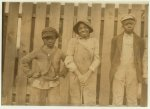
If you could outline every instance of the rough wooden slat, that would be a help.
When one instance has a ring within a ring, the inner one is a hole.
[[[118,16],[117,29],[117,34],[121,34],[123,32],[123,28],[121,23],[121,19],[124,15],[128,14],[128,10],[129,6],[126,4],[120,4],[119,7],[118,12]]]
[[[114,33],[114,26],[115,10],[115,6],[110,4],[109,4],[107,5],[106,5],[104,17],[104,34],[103,39],[102,54],[101,67],[101,71],[100,88],[100,92],[101,92],[99,97],[99,101],[100,105],[108,105],[109,103],[109,92],[110,94],[109,89],[110,91],[109,86],[110,86],[109,81],[110,64],[110,57],[109,59],[110,55],[111,45],[111,41],[113,37]]]
[[[63,28],[62,41],[62,45],[63,43],[62,48],[62,49],[65,54],[67,46],[69,40],[70,40],[71,37],[72,39],[73,25],[74,11],[74,4],[69,4],[69,3],[65,5],[64,14]]]
[[[96,38],[99,42],[100,43],[101,42],[100,33],[101,27],[100,29],[101,23],[101,5],[99,4],[92,4],[91,11],[91,24],[93,28],[94,32],[93,30],[93,33],[91,33],[91,36]],[[97,95],[96,95],[97,101],[99,101],[97,96],[100,94],[99,93],[99,87],[96,86],[99,86],[100,82],[98,80],[100,72],[100,70],[98,70],[97,75],[97,79],[96,77],[95,84],[97,81],[97,85],[95,85],[96,90],[97,88],[96,92],[97,90]],[[100,44],[99,45],[100,47]],[[100,49],[99,50],[100,52]]]
[[[149,9],[148,5],[145,5],[145,9],[144,18],[144,37],[148,37],[148,7]]]
[[[133,3],[131,12],[134,16],[135,14],[136,21],[135,30],[134,28],[135,33],[137,33],[140,37],[141,33],[141,24],[142,10],[142,5],[140,4],[134,4]]]
[[[8,21],[8,25],[6,37],[6,45],[4,65],[4,73],[3,78],[4,76],[3,87],[3,95],[4,99],[2,100],[3,102],[3,104],[11,104],[12,96],[12,92],[14,77],[14,70],[15,64],[16,50],[16,46],[17,34],[18,18],[19,7],[19,3],[10,3],[9,10]]]
[[[93,30],[92,36],[98,39],[99,41],[100,37],[100,32],[101,18],[101,5],[99,4],[94,4],[92,5],[91,14],[91,24],[93,28],[94,32]]]
[[[49,22],[49,26],[55,28],[59,33],[60,16],[60,11],[61,7],[60,3],[51,3],[50,7],[50,11]],[[57,47],[58,45],[58,39],[55,44]]]
[[[78,8],[77,21],[84,19],[87,19],[88,11],[88,4],[80,4],[79,3]]]
[[[29,53],[30,45],[31,29],[32,16],[32,12],[33,4],[31,3],[23,3],[22,19],[21,28],[20,46],[19,53],[19,61],[18,72],[16,86],[16,102],[18,105],[22,105],[26,104],[27,84],[27,79],[21,68],[21,62],[20,62],[22,57],[28,53]]]
[[[43,46],[43,43],[41,35],[42,30],[45,28],[45,22],[46,18],[45,20],[46,14],[46,3],[37,3],[36,12],[35,28],[34,33],[34,49],[39,48],[42,44]]]
[[[69,41],[72,37],[73,24],[74,12],[74,4],[70,3],[66,3],[68,4],[65,4],[64,9],[64,16],[63,27],[62,42],[62,50],[65,54],[66,52],[67,48],[66,50]],[[68,80],[68,74],[67,77],[65,79],[61,78],[60,90],[61,98],[62,99],[61,104],[67,104],[68,100],[68,96],[69,94],[68,90],[69,86],[68,88],[69,82],[68,83],[69,78]]]

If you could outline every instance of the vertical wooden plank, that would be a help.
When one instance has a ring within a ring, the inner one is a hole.
[[[93,28],[94,31],[93,31],[92,35],[91,33],[92,37],[95,37],[99,42],[99,46],[101,49],[100,44],[101,46],[100,41],[101,43],[100,33],[101,27],[100,29],[101,23],[101,5],[99,4],[92,4],[91,13],[91,24]],[[96,92],[97,95],[96,96],[98,102],[99,89],[99,85],[100,83],[98,79],[99,79],[100,71],[101,70],[98,70],[97,75],[97,77],[95,81],[97,84],[95,86],[96,90],[97,94]],[[100,49],[99,50],[100,52]]]
[[[3,56],[2,61],[2,80],[3,82],[3,77],[4,65],[5,53],[5,49],[6,37],[7,27],[7,23],[8,17],[7,17],[5,12],[6,6],[6,2],[4,3],[3,1],[2,6],[2,58]]]
[[[61,6],[60,3],[52,3],[50,6],[50,13],[49,20],[50,18],[49,26],[54,28],[58,31],[59,31],[59,27],[60,17],[60,10]]]
[[[87,19],[88,11],[88,4],[79,4],[78,7],[77,20],[78,21],[83,19]]]
[[[118,12],[118,16],[117,29],[117,34],[119,34],[123,32],[122,24],[121,23],[121,19],[124,15],[128,14],[128,10],[129,6],[126,4],[120,4],[119,7]]]
[[[46,3],[37,3],[36,12],[35,28],[34,33],[34,47],[32,48],[36,49],[34,48],[39,48],[42,44],[43,46],[43,43],[41,35],[42,31],[45,27],[46,13]]]
[[[21,68],[21,63],[20,61],[22,57],[28,53],[29,53],[30,45],[31,30],[32,14],[33,4],[31,3],[23,3],[22,19],[21,28],[20,46],[19,53],[19,61],[18,72],[16,86],[16,104],[20,105],[24,105],[26,104],[27,84],[27,79],[24,73]]]
[[[52,3],[50,6],[50,11],[49,22],[49,26],[55,28],[59,33],[60,16],[60,11],[61,7],[60,3]],[[57,47],[58,45],[58,39],[55,44]]]
[[[140,36],[141,34],[141,24],[142,10],[142,5],[140,4],[134,4],[133,3],[131,12],[134,16],[135,14],[136,22],[135,29],[134,30],[136,34]]]
[[[101,5],[99,4],[94,4],[92,5],[91,14],[91,24],[93,28],[94,32],[93,30],[92,36],[98,39],[100,39],[100,32],[101,18]]]
[[[17,32],[18,20],[19,4],[20,3],[10,3],[8,19],[8,25],[6,37],[6,45],[4,65],[4,74],[3,89],[3,93],[4,99],[2,100],[3,102],[3,104],[11,104],[12,96],[12,92],[14,77],[14,69],[15,65],[16,49]]]
[[[66,50],[68,42],[70,39],[71,37],[72,39],[73,26],[74,12],[74,5],[70,3],[71,4],[68,3],[65,5],[64,14],[63,28],[62,41],[62,49],[65,54],[66,52]]]
[[[62,50],[65,54],[66,52],[67,48],[66,50],[69,41],[72,37],[73,28],[74,12],[74,4],[70,3],[66,3],[64,9],[64,14],[63,27],[62,42]],[[67,80],[69,80],[68,76],[70,75],[67,75],[67,77],[63,79],[62,77],[61,79],[60,88],[61,100],[62,98],[61,104],[67,104],[69,94],[68,90],[69,86],[69,81]]]
[[[101,69],[101,73],[100,86],[100,90],[101,94],[100,92],[99,103],[102,105],[108,105],[109,103],[109,92],[110,94],[109,89],[110,91],[109,86],[110,86],[109,81],[109,79],[110,65],[111,67],[110,62],[110,57],[109,59],[110,55],[111,45],[111,41],[113,37],[114,33],[114,26],[115,10],[115,5],[109,4],[107,4],[105,8],[104,21],[104,32],[103,41],[102,52]]]
[[[148,37],[148,11],[149,5],[147,3],[145,6],[144,21],[144,37]]]

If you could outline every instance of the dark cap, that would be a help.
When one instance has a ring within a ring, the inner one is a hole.
[[[121,22],[123,23],[123,21],[130,19],[134,20],[136,22],[135,16],[131,14],[128,14],[126,15],[121,18]]]
[[[52,33],[55,33],[56,34],[56,38],[60,37],[59,36],[59,34],[55,28],[49,27],[45,27],[42,31],[42,38],[44,38],[48,36]]]

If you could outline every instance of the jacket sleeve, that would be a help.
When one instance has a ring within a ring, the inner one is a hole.
[[[75,40],[76,42],[75,38],[73,38],[69,41],[68,46],[68,47],[65,60],[64,62],[66,67],[71,71],[73,71],[77,70],[77,67],[74,62],[73,58],[75,47]]]
[[[21,63],[22,67],[24,73],[27,74],[31,71],[30,65],[32,61],[32,60],[36,58],[36,55],[37,51],[34,51],[30,53],[25,56],[21,59]]]
[[[112,61],[115,53],[116,47],[116,38],[113,38],[111,42],[111,52],[110,57],[112,63]]]

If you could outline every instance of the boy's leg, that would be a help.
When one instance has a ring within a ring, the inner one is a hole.
[[[97,76],[97,72],[93,72],[90,77],[89,77],[87,81],[87,85],[85,86],[83,95],[84,97],[84,104],[87,105],[96,105],[96,88]]]
[[[47,104],[48,105],[61,105],[60,102],[60,85],[57,86],[52,88],[51,87],[48,91]]]
[[[45,105],[46,103],[46,91],[44,90],[32,87],[30,89],[31,94],[30,92],[30,101],[31,105]]]
[[[126,81],[126,91],[127,105],[130,106],[137,106],[137,98],[138,92],[137,94],[138,90],[138,83],[137,79],[136,72],[135,68],[129,68],[129,70],[127,74]]]
[[[124,80],[119,80],[115,78],[114,77],[112,89],[113,96],[113,100],[112,105],[119,106],[123,105],[124,91],[124,84],[125,84]]]
[[[69,83],[70,83],[69,86],[70,100],[70,104],[73,105],[81,105],[81,99],[80,88],[80,84],[78,78],[74,73],[70,72]]]

